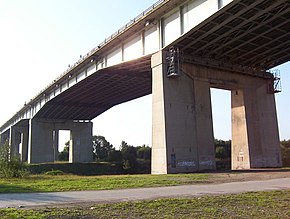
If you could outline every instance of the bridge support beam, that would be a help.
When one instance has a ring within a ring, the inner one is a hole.
[[[242,89],[234,90],[232,92],[232,169],[245,169],[267,167],[282,167],[278,127],[275,104],[274,94],[267,93],[268,85],[266,80],[252,79],[250,86],[246,86]]]
[[[9,142],[10,133],[10,129],[8,129],[8,130],[2,133],[1,132],[0,139],[0,146],[4,145],[5,143]]]
[[[152,174],[161,174],[187,172],[191,172],[208,169],[215,169],[215,151],[214,147],[211,108],[210,91],[210,84],[206,81],[193,80],[184,74],[176,78],[167,78],[166,71],[165,57],[163,51],[152,56],[153,90],[152,88],[153,108],[152,161]]]
[[[271,80],[270,75],[266,75],[258,77],[255,75],[248,75],[239,73],[232,71],[219,70],[208,67],[197,66],[193,64],[185,63],[182,70],[194,80],[208,81],[211,87],[222,89],[226,89],[231,91],[232,131],[232,152],[231,161],[233,170],[244,169],[270,167],[282,167],[280,144],[274,94],[270,92]],[[211,138],[210,134],[207,138]]]
[[[152,156],[152,174],[161,174],[187,172],[191,172],[208,169],[216,169],[215,156],[210,91],[210,87],[230,90],[232,102],[232,170],[268,167],[282,167],[275,101],[274,95],[269,88],[271,85],[271,76],[267,74],[261,75],[242,74],[234,71],[219,70],[209,67],[204,67],[189,63],[182,63],[182,73],[177,77],[167,77],[167,67],[164,52],[159,52],[152,56],[152,74],[153,81],[152,85],[153,113]]]
[[[69,162],[93,162],[92,143],[92,122],[63,121],[59,121],[42,119],[37,119],[35,118],[30,120],[29,152],[28,161],[30,163],[34,163],[53,162],[57,160],[58,152],[58,148],[59,130],[70,130],[71,132],[69,152]]]
[[[18,123],[10,127],[9,135],[10,133],[9,139],[9,143],[11,150],[11,155],[15,155],[20,157],[21,161],[26,162],[28,157],[28,137],[29,127],[28,120],[23,120]]]
[[[35,163],[50,162],[54,162],[53,133],[54,127],[54,123],[48,120],[43,120],[34,118],[30,120],[29,145],[28,159],[28,163]]]
[[[92,122],[83,122],[79,123],[73,123],[71,129],[71,135],[69,153],[69,162],[72,163],[78,162],[81,163],[88,162],[92,162],[93,160],[92,136]]]

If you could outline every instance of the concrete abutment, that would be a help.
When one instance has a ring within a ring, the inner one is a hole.
[[[161,51],[152,56],[152,104],[153,115],[152,128],[152,174],[161,174],[187,172],[192,172],[216,168],[215,163],[215,156],[210,89],[210,87],[231,90],[232,112],[232,170],[268,167],[282,167],[275,101],[274,93],[269,92],[269,77],[238,73],[233,71],[220,70],[188,63],[182,63],[182,72],[180,76],[172,78],[167,77],[167,70],[165,52]]]

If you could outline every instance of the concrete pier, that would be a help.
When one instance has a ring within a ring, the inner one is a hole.
[[[210,87],[208,82],[193,80],[184,74],[176,78],[167,78],[166,73],[165,55],[162,51],[152,56],[153,89],[152,90],[153,106],[152,151],[152,174],[161,174],[185,172],[191,172],[208,169],[215,169],[215,154],[213,138],[210,92]]]
[[[279,144],[279,137],[274,95],[269,89],[271,85],[271,77],[267,74],[263,76],[247,75],[232,71],[220,70],[188,63],[182,63],[180,76],[176,77],[167,77],[166,53],[161,51],[152,56],[152,67],[153,81],[152,96],[153,100],[152,157],[152,174],[161,174],[187,172],[192,172],[216,168],[215,158],[210,87],[231,90],[232,96],[232,169],[246,169],[262,167],[279,167],[282,165]]]
[[[31,119],[30,122],[29,150],[28,161],[30,163],[34,163],[53,162],[57,160],[58,150],[58,134],[59,130],[71,130],[71,135],[69,151],[69,162],[93,162],[92,143],[92,122],[66,121],[60,121],[40,119]]]

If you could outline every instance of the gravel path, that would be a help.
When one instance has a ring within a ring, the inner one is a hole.
[[[279,179],[274,179],[259,181],[232,182],[228,183],[214,184],[204,184],[196,185],[174,186],[168,187],[146,188],[130,189],[116,190],[92,191],[59,192],[45,193],[27,193],[5,194],[0,194],[0,208],[15,207],[26,207],[49,206],[68,205],[72,204],[93,203],[100,203],[117,202],[139,200],[145,200],[162,198],[185,197],[191,197],[205,195],[238,194],[238,193],[257,191],[281,190],[290,189],[290,178],[283,178]]]

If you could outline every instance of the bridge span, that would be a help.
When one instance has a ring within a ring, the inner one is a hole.
[[[153,126],[152,131],[152,174],[190,172],[207,169],[215,169],[215,149],[214,151],[210,93],[210,87],[230,90],[232,102],[232,169],[245,169],[263,167],[278,167],[282,165],[274,94],[279,91],[277,77],[268,70],[290,60],[290,0],[160,0],[128,23],[71,66],[57,79],[37,95],[4,124],[0,127],[1,143],[8,141],[11,148],[11,153],[20,154],[21,159],[30,163],[51,162],[56,160],[58,152],[58,130],[71,130],[70,151],[70,162],[92,162],[92,125],[91,120],[115,105],[152,93]]]

